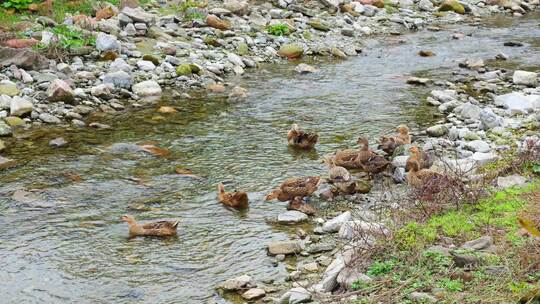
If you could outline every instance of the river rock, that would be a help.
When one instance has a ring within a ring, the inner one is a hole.
[[[150,61],[142,60],[138,60],[140,61],[137,61],[137,66],[140,70],[145,71],[152,71],[157,67]]]
[[[454,111],[457,114],[463,119],[471,119],[478,120],[480,116],[480,112],[483,110],[477,105],[473,104],[469,102],[467,102],[455,108]]]
[[[47,113],[42,113],[38,115],[39,119],[46,123],[53,124],[57,124],[61,123],[61,120],[55,116],[51,114]]]
[[[120,48],[120,45],[116,37],[116,36],[111,35],[103,33],[104,32],[99,32],[96,39],[96,49],[100,51],[117,50]]]
[[[465,9],[463,5],[459,2],[456,0],[446,0],[442,2],[442,3],[439,7],[439,11],[452,11],[460,14],[464,14],[465,13]]]
[[[10,126],[6,124],[3,120],[0,119],[0,136],[8,136],[12,135],[12,131]]]
[[[348,221],[351,220],[351,211],[347,211],[325,222],[322,227],[322,231],[326,233],[331,233],[338,232],[343,224]]]
[[[345,239],[353,239],[360,236],[361,237],[367,234],[383,234],[388,232],[385,226],[379,223],[371,222],[360,220],[355,220],[353,221],[349,221],[343,224],[340,229],[338,233],[338,237]]]
[[[131,87],[133,83],[133,79],[131,75],[123,70],[118,71],[105,74],[103,78],[103,82],[106,84],[112,84],[117,87],[128,89],[131,88]]]
[[[538,74],[534,72],[524,71],[520,70],[516,70],[513,75],[513,76],[512,80],[514,84],[530,86],[536,86],[538,82]]]
[[[0,95],[0,110],[10,109],[12,98],[10,96],[4,95]]]
[[[18,49],[6,47],[0,47],[0,65],[5,67],[13,65],[28,70],[36,70],[48,67],[48,59],[43,56],[35,51],[28,49]]]
[[[398,167],[405,168],[407,160],[410,157],[407,155],[401,155],[394,157],[392,160],[392,164],[394,167]]]
[[[60,137],[49,141],[49,146],[54,147],[52,148],[57,148],[62,147],[67,145],[68,143],[64,138]]]
[[[330,292],[334,290],[338,285],[337,278],[340,272],[345,268],[345,264],[342,255],[337,255],[335,259],[326,269],[322,279],[319,283],[313,286],[313,289],[318,292]]]
[[[278,301],[279,304],[294,304],[311,302],[311,294],[309,291],[302,287],[296,287],[289,290],[289,291],[282,295]]]
[[[418,2],[418,7],[420,10],[427,11],[432,11],[434,10],[434,6],[432,2],[429,0],[420,0],[419,4]]]
[[[475,152],[481,152],[485,153],[490,151],[491,149],[490,145],[486,142],[482,140],[474,140],[469,142],[468,141],[465,145],[465,148],[468,150]]]
[[[540,108],[540,95],[525,95],[521,93],[517,92],[513,92],[507,94],[496,96],[494,100],[495,105],[503,107],[509,110],[513,113],[517,113],[524,114],[535,109]]]
[[[0,151],[1,153],[4,149],[5,151],[6,146],[4,142],[5,141],[0,140]]]
[[[507,188],[515,186],[522,186],[526,184],[527,180],[525,177],[515,174],[516,175],[512,175],[504,177],[498,177],[497,180],[497,186],[504,189]]]
[[[292,211],[287,211],[283,213],[279,214],[277,219],[279,223],[284,224],[298,223],[301,222],[305,221],[309,218],[308,217],[307,215],[299,211],[291,210]]]
[[[304,48],[300,45],[295,43],[290,43],[292,44],[283,44],[280,48],[278,52],[278,53],[281,57],[285,57],[289,59],[293,59],[298,58],[302,56],[304,52]]]
[[[4,119],[7,124],[12,127],[19,126],[21,126],[25,124],[25,121],[18,117],[14,116],[7,116],[9,117],[5,117]]]
[[[90,91],[92,96],[95,96],[99,98],[108,99],[112,98],[112,93],[114,89],[114,85],[109,83],[105,83],[94,86],[93,86]]]
[[[249,301],[257,299],[265,296],[265,290],[260,288],[252,288],[242,294],[242,298],[243,298]]]
[[[15,166],[17,162],[11,159],[0,156],[0,170],[7,169]]]
[[[15,116],[22,116],[26,114],[31,112],[33,109],[33,105],[31,101],[29,101],[26,97],[22,97],[16,96],[12,98],[10,105],[10,115]]]
[[[231,0],[225,0],[223,3],[223,7],[234,14],[242,16],[243,15],[247,14],[249,11],[249,5],[247,1]]]
[[[479,115],[479,119],[481,123],[481,128],[485,130],[503,126],[504,124],[504,119],[501,117],[495,114],[491,108],[483,108]]]
[[[152,80],[148,80],[135,84],[132,88],[133,92],[139,96],[143,97],[154,96],[159,96],[162,94],[162,90],[160,86],[156,81]]]
[[[128,74],[131,70],[131,66],[125,62],[122,58],[117,58],[110,64],[109,69],[111,72],[122,71],[128,72]]]
[[[360,271],[360,270],[353,266],[347,266],[338,274],[337,279],[338,284],[345,290],[351,290],[352,284],[359,281],[366,283],[373,281],[370,277]]]
[[[417,291],[410,293],[409,297],[413,302],[418,303],[428,304],[429,303],[437,303],[439,302],[437,298],[427,293],[423,292],[415,292]]]
[[[434,137],[441,137],[448,133],[448,128],[444,125],[435,125],[431,127],[430,127],[426,130],[428,135]]]
[[[124,7],[121,12],[121,13],[125,15],[135,22],[135,23],[140,22],[149,25],[153,24],[155,19],[154,15],[151,14],[144,11],[142,8],[138,7],[134,8],[130,7]]]
[[[211,14],[209,14],[208,16],[207,14],[206,21],[207,25],[213,28],[214,28],[222,30],[229,30],[231,27],[230,23],[224,20],[223,20],[216,16]]]
[[[430,94],[437,100],[443,103],[453,101],[457,99],[458,97],[457,91],[453,90],[432,90]]]
[[[241,101],[247,98],[248,94],[246,93],[248,93],[247,89],[243,88],[239,86],[235,86],[231,91],[228,96],[228,98],[229,100],[234,102]]]
[[[243,275],[238,277],[230,279],[227,280],[217,287],[227,291],[235,291],[240,290],[244,288],[249,285],[251,281],[251,277],[248,275]]]
[[[1,80],[0,83],[0,95],[6,95],[12,97],[18,95],[19,93],[20,92],[15,83],[9,80]]]
[[[498,155],[492,152],[485,153],[481,152],[475,152],[471,157],[477,164],[481,166],[494,161],[498,159]]]
[[[460,247],[466,249],[478,250],[482,250],[490,248],[493,244],[493,240],[492,237],[488,236],[482,236],[482,237],[469,241],[466,242]]]
[[[72,102],[74,99],[74,93],[70,86],[64,81],[60,79],[56,79],[51,82],[46,92],[48,100],[55,102],[62,101],[68,103]]]
[[[285,255],[299,253],[302,249],[301,244],[296,241],[274,241],[268,245],[268,250],[269,254],[274,255],[283,254]]]

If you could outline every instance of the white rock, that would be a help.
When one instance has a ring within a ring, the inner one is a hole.
[[[523,71],[521,70],[516,70],[513,75],[513,83],[515,84],[519,84],[529,86],[536,86],[538,82],[538,74],[534,72]]]
[[[285,255],[289,254],[298,253],[302,250],[302,248],[299,242],[295,241],[274,241],[269,244],[267,249],[268,249],[269,254],[274,255],[284,254]]]
[[[137,62],[137,65],[140,70],[147,71],[152,71],[157,67],[151,61],[141,60]]]
[[[513,113],[521,113],[523,114],[536,109],[540,108],[540,95],[525,95],[521,93],[517,92],[513,92],[507,94],[496,96],[494,100],[495,105],[503,107],[510,110],[512,114]]]
[[[322,231],[326,233],[329,233],[338,232],[341,227],[343,224],[351,219],[351,211],[347,211],[334,218],[329,220],[323,224]]]
[[[504,126],[504,119],[496,114],[495,114],[491,108],[484,108],[480,113],[479,118],[481,122],[481,128],[485,130],[488,129],[492,129],[492,128]]]
[[[239,290],[247,286],[251,281],[251,277],[248,275],[243,275],[238,277],[226,280],[226,281],[219,285],[219,288],[221,288],[228,291],[234,291]]]
[[[419,4],[418,2],[418,7],[420,10],[427,11],[432,11],[434,10],[434,6],[432,2],[429,0],[420,0]]]
[[[162,94],[162,90],[160,86],[156,81],[152,80],[147,80],[133,85],[132,89],[134,93],[141,97],[156,96],[158,96]]]
[[[401,155],[393,158],[392,163],[392,164],[394,167],[403,168],[406,166],[407,159],[410,157],[406,155]]]
[[[351,266],[347,267],[345,267],[339,274],[337,278],[337,281],[342,288],[346,290],[351,290],[352,288],[351,289],[352,284],[359,281],[362,282],[371,282],[372,280],[370,277],[361,272],[356,268]]]
[[[344,269],[345,265],[342,255],[337,255],[336,258],[326,269],[322,279],[319,283],[313,286],[314,290],[318,292],[330,292],[334,290],[338,284],[337,279],[340,272]]]
[[[118,50],[120,47],[120,45],[116,37],[116,36],[106,34],[102,32],[99,32],[96,39],[96,49],[100,51],[114,50]]]
[[[512,175],[504,177],[498,177],[497,179],[497,183],[498,187],[503,188],[507,188],[515,186],[521,186],[525,184],[526,184],[527,180],[525,177],[515,174],[516,175]]]
[[[475,152],[471,158],[476,161],[478,165],[484,165],[490,162],[492,162],[498,159],[498,158],[497,154],[491,152],[485,153],[479,152]]]
[[[265,290],[261,288],[252,288],[242,294],[242,298],[246,299],[247,300],[254,300],[262,297],[265,296]]]
[[[1,94],[3,95],[0,95],[0,110],[6,109],[10,109],[11,103],[12,98],[10,96]]]
[[[486,142],[482,140],[474,140],[469,142],[468,141],[465,145],[465,148],[468,150],[475,152],[481,152],[485,153],[490,151],[491,149],[490,145]]]
[[[279,214],[277,219],[279,223],[286,224],[294,223],[298,223],[304,221],[308,219],[307,215],[301,212],[295,210],[292,210]]]
[[[432,93],[431,94],[434,98],[443,103],[452,101],[457,99],[458,97],[457,91],[453,90],[434,90],[430,92]]]
[[[25,97],[14,96],[11,100],[10,107],[10,115],[15,116],[21,116],[27,113],[30,113],[33,109],[33,103],[30,101]]]
[[[243,62],[241,57],[233,53],[228,53],[227,55],[227,59],[232,63],[237,66],[244,68],[245,66],[244,62]]]
[[[389,232],[384,225],[379,223],[371,222],[360,220],[355,220],[353,221],[349,221],[343,224],[340,229],[338,233],[338,237],[345,239],[352,239],[356,237],[363,236],[367,234],[383,234]]]

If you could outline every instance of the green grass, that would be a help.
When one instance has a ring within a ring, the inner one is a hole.
[[[267,27],[267,31],[270,35],[279,36],[289,35],[291,32],[291,30],[287,24],[275,24]]]

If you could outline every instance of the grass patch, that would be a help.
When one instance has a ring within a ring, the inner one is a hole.
[[[287,24],[275,24],[267,27],[266,29],[268,33],[268,34],[276,36],[282,36],[289,35],[291,32],[291,30]]]

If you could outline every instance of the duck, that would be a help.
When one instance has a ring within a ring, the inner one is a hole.
[[[246,209],[249,205],[249,201],[247,193],[243,191],[226,192],[223,183],[218,183],[218,201],[224,205],[237,209]]]
[[[298,124],[294,123],[291,127],[287,134],[287,138],[289,146],[290,146],[302,149],[313,149],[318,141],[318,134],[314,132],[306,132],[301,129]]]
[[[382,136],[378,148],[382,150],[389,155],[393,155],[395,150],[399,147],[407,144],[411,144],[412,140],[412,136],[409,134],[410,130],[407,126],[402,124],[395,128],[398,133],[396,136]]]
[[[362,169],[361,163],[366,161],[370,157],[375,155],[375,153],[369,149],[369,144],[367,138],[363,137],[358,137],[357,144],[361,145],[361,149],[348,149],[337,151],[334,156],[334,161],[335,165],[343,167],[347,169]]]
[[[332,183],[347,182],[351,180],[351,176],[347,169],[341,166],[337,166],[335,163],[335,159],[332,157],[328,157],[324,160],[328,166],[329,172],[329,181]]]
[[[364,172],[368,173],[369,178],[371,179],[373,175],[377,174],[384,171],[388,166],[391,163],[387,159],[382,156],[378,155],[374,155],[370,157],[365,161],[361,163],[361,168]]]
[[[316,211],[314,207],[304,202],[302,198],[300,197],[296,197],[290,201],[287,207],[287,210],[294,210],[299,211],[308,215],[313,215],[317,212]]]
[[[268,201],[275,199],[283,202],[292,200],[297,197],[305,197],[310,195],[317,190],[319,186],[322,181],[320,176],[308,176],[306,177],[301,177],[289,178],[284,181],[278,188],[274,190],[265,197],[265,200]]]
[[[177,235],[177,230],[179,222],[178,220],[174,221],[158,221],[150,222],[142,224],[137,223],[134,217],[130,215],[123,215],[120,220],[127,222],[129,227],[129,232],[130,236],[155,236],[164,237],[173,236]]]
[[[419,169],[429,169],[433,164],[433,157],[429,154],[422,151],[416,146],[414,146],[409,148],[410,155],[406,162],[406,165],[405,170],[408,171],[411,169],[413,162],[418,162],[419,166]]]
[[[420,187],[428,183],[431,183],[444,178],[444,175],[435,171],[428,169],[420,169],[420,165],[418,161],[412,161],[410,164],[410,170],[406,178],[408,185],[412,187]]]

